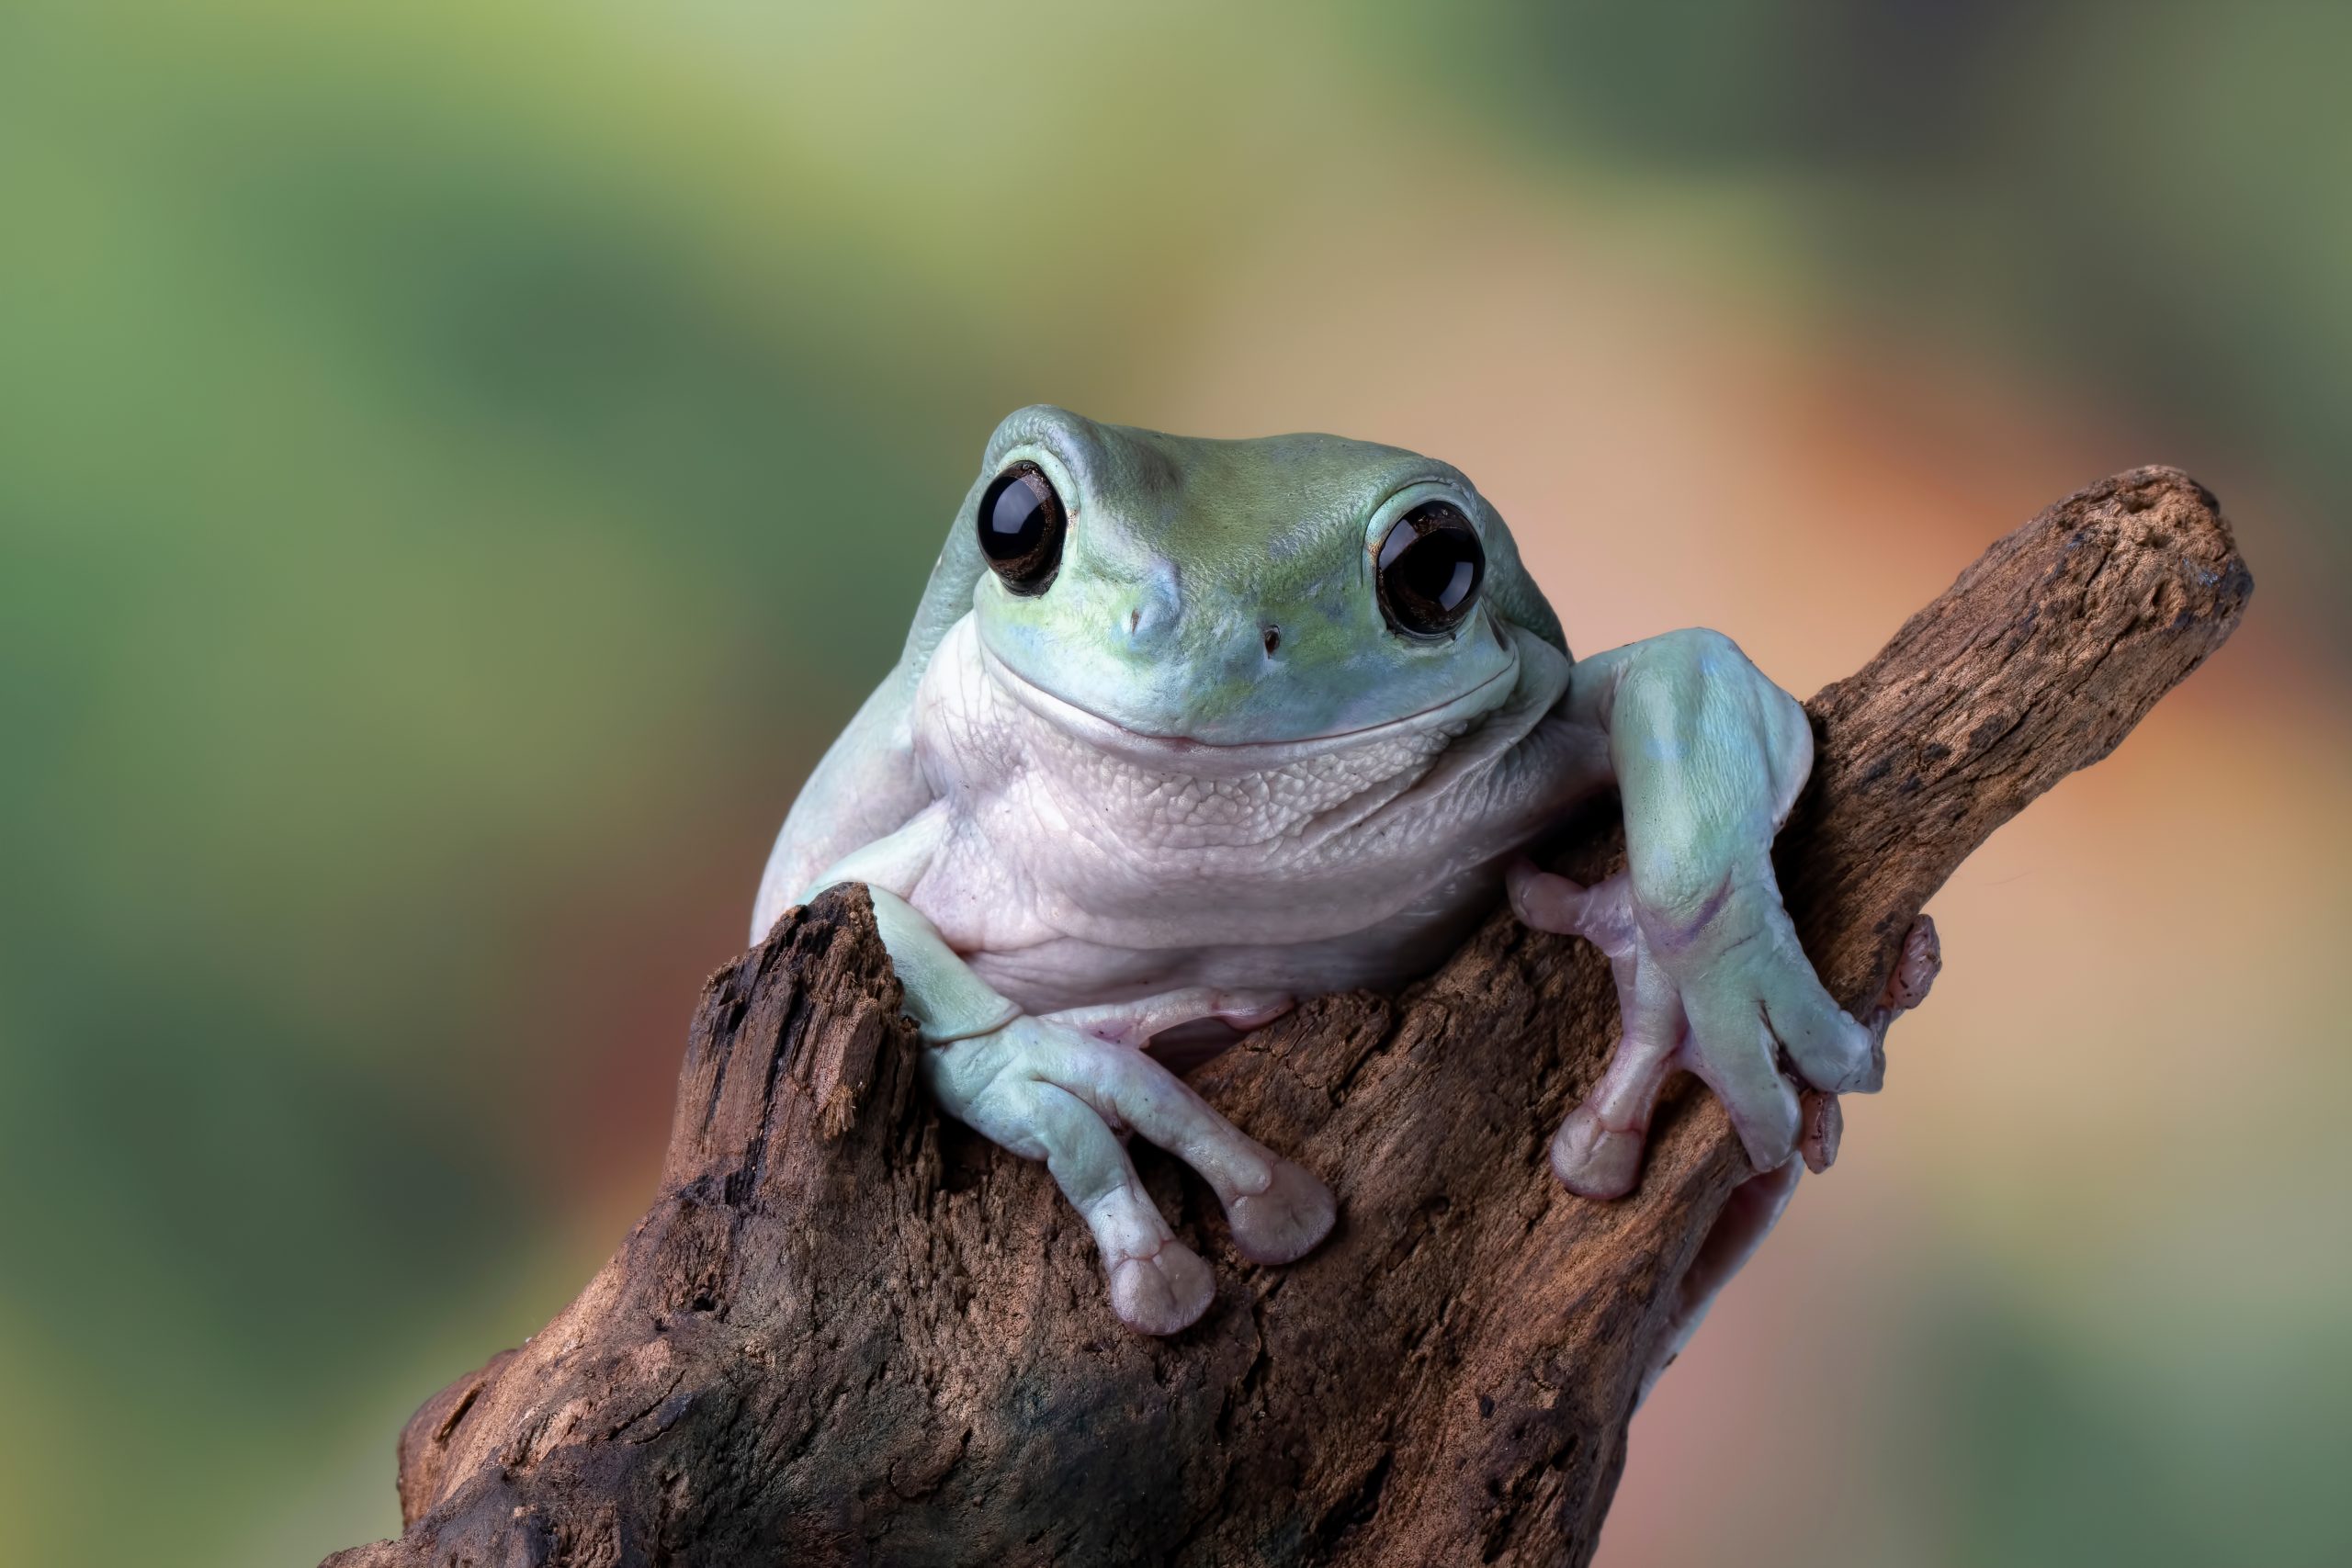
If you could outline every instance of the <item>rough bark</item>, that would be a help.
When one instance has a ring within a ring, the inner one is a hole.
[[[1200,1325],[1165,1341],[1125,1333],[1111,1316],[1087,1234],[1038,1167],[993,1150],[936,1116],[918,1089],[915,1043],[861,890],[840,889],[787,916],[763,944],[710,979],[694,1021],[659,1197],[611,1260],[548,1327],[429,1401],[399,1445],[404,1537],[330,1558],[334,1568],[479,1564],[1585,1563],[1623,1463],[1628,1418],[1681,1271],[1747,1165],[1712,1099],[1687,1089],[1661,1111],[1640,1189],[1614,1204],[1574,1198],[1545,1169],[1544,1140],[1605,1063],[1616,1021],[1607,966],[1584,944],[1525,931],[1499,912],[1436,975],[1393,999],[1362,993],[1318,998],[1198,1071],[1194,1083],[1237,1123],[1328,1178],[1342,1204],[1332,1238],[1296,1266],[1256,1269],[1230,1250],[1210,1195],[1170,1161],[1138,1151],[1162,1207],[1218,1269],[1221,1294]],[[2233,629],[2252,586],[2211,496],[2177,470],[2143,468],[2080,491],[1999,542],[1862,670],[1812,700],[1820,745],[1815,781],[1778,850],[1786,897],[1823,977],[1849,1008],[1877,995],[1909,921],[1968,852],[2056,779],[2102,757]],[[1593,875],[1618,852],[1611,822],[1572,831],[1556,862]]]

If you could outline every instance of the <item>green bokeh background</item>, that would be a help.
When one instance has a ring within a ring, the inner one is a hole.
[[[0,26],[0,1562],[298,1562],[395,1529],[390,1440],[424,1393],[546,1320],[642,1202],[693,987],[734,951],[763,848],[799,774],[890,657],[946,516],[994,420],[1035,400],[1152,423],[1157,367],[1249,285],[1255,245],[1312,197],[1347,214],[1340,253],[1445,252],[1474,276],[1487,237],[1449,219],[1454,181],[1548,217],[1599,212],[1687,288],[1860,353],[1887,335],[1953,345],[1953,365],[2120,428],[2269,503],[2247,538],[2285,666],[2341,733],[2347,554],[2341,468],[2352,431],[2352,7],[1755,0],[1701,6],[840,7],[737,4],[16,5]],[[2191,1325],[2135,1360],[2032,1295],[1958,1280],[1900,1325],[1916,1400],[1846,1468],[1886,1498],[1871,1549],[1721,1529],[1763,1562],[2052,1564],[2352,1562],[2343,1476],[2352,1291],[2333,1244],[2312,1243],[2297,1313],[2253,1355],[2230,1324]],[[1403,375],[1422,374],[1412,321],[1377,320]],[[2300,1180],[2344,1196],[2342,1157],[2313,1144]],[[2341,1055],[2338,1016],[2312,1008],[2305,1046]],[[1404,164],[1426,199],[1377,201]],[[2178,1277],[2235,1265],[2188,1252]]]

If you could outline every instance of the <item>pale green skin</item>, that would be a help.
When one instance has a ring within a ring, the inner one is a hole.
[[[1578,801],[1614,783],[1623,800],[1630,875],[1588,891],[1521,866],[1510,878],[1516,908],[1532,924],[1589,935],[1617,959],[1626,1030],[1609,1075],[1554,1140],[1554,1165],[1577,1190],[1615,1197],[1632,1187],[1657,1091],[1677,1067],[1698,1073],[1722,1098],[1759,1172],[1787,1169],[1799,1135],[1798,1089],[1836,1093],[1877,1086],[1877,1041],[1825,994],[1798,947],[1773,884],[1769,849],[1812,762],[1804,714],[1717,633],[1682,631],[1577,662],[1501,519],[1457,470],[1411,453],[1320,434],[1210,442],[1097,424],[1057,409],[1025,408],[1002,423],[952,527],[899,662],[818,767],[780,832],[753,915],[756,941],[787,904],[841,880],[867,884],[943,1107],[1015,1153],[1044,1159],[1095,1231],[1119,1316],[1146,1332],[1171,1332],[1206,1308],[1214,1282],[1143,1194],[1116,1134],[1130,1129],[1180,1155],[1217,1190],[1240,1251],[1261,1261],[1289,1261],[1321,1239],[1334,1211],[1320,1181],[1235,1131],[1139,1046],[1202,1020],[1246,1029],[1320,989],[1399,984],[1426,969],[1498,895],[1514,855]],[[1479,531],[1488,567],[1475,613],[1449,636],[1404,636],[1387,625],[1374,592],[1373,552],[1396,517],[1442,496]],[[1014,594],[986,568],[974,525],[981,491],[1016,459],[1040,465],[1070,513],[1059,570],[1043,594]]]

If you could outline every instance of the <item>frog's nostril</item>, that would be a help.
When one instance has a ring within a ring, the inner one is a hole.
[[[1273,656],[1281,646],[1282,635],[1279,626],[1269,625],[1262,627],[1262,643],[1265,654],[1270,657]]]
[[[1182,615],[1182,604],[1172,569],[1162,566],[1120,595],[1125,607],[1114,610],[1113,631],[1129,649],[1139,651],[1159,645],[1175,634]]]
[[[1174,617],[1170,606],[1147,600],[1129,607],[1117,622],[1126,646],[1135,649],[1142,649],[1158,645],[1169,636]]]

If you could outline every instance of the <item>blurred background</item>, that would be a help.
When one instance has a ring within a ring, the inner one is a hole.
[[[2181,463],[2222,494],[2261,586],[2248,626],[2120,750],[2004,829],[1935,902],[1950,964],[1930,1006],[1898,1032],[1889,1093],[1850,1105],[1848,1144],[1640,1417],[1601,1564],[2339,1564],[2352,1560],[2352,1227],[2342,946],[2352,927],[2352,638],[2343,462],[2352,448],[2351,7],[1814,2],[802,8],[771,4],[22,4],[0,13],[0,1562],[296,1564],[396,1529],[391,1441],[422,1398],[544,1322],[588,1276],[649,1197],[687,1016],[702,976],[737,952],[765,846],[807,767],[889,659],[993,422],[1029,400],[1196,434],[1323,429],[1423,449],[1463,466],[1510,516],[1580,650],[1705,623],[1801,694],[1851,670],[1996,536],[2076,486],[2141,461]]]

